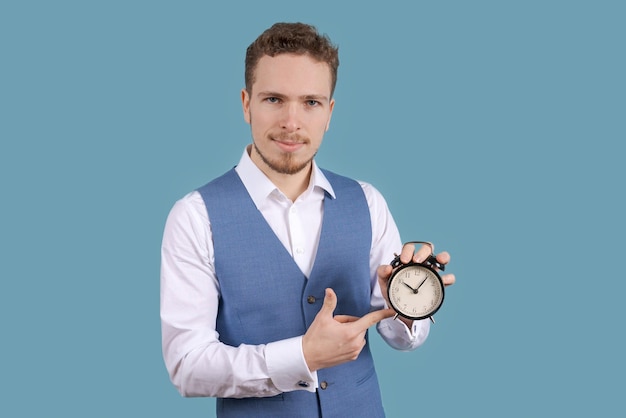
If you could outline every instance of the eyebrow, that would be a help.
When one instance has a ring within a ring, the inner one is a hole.
[[[322,102],[328,102],[330,101],[328,97],[324,95],[309,94],[307,95],[299,96],[299,99],[304,100],[314,100]],[[257,94],[258,97],[275,97],[281,99],[285,99],[287,96],[283,94],[269,91],[262,91]]]

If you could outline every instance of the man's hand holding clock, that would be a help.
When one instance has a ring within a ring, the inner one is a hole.
[[[443,302],[443,286],[453,285],[456,277],[452,274],[439,275],[439,271],[443,270],[450,260],[450,254],[444,251],[434,256],[434,247],[431,243],[414,241],[405,244],[400,254],[394,259],[390,265],[383,265],[378,268],[378,279],[382,294],[388,306],[392,307],[397,313],[396,318],[401,320],[410,328],[414,319],[431,318]],[[415,244],[424,244],[416,251]]]
[[[394,268],[390,265],[380,266],[377,271],[380,288],[388,306],[393,307],[371,312],[360,318],[347,315],[333,315],[337,304],[337,297],[332,289],[326,289],[323,306],[302,339],[302,349],[305,360],[310,370],[314,371],[344,363],[356,359],[365,344],[365,334],[368,328],[382,320],[394,316],[403,321],[407,326],[411,327],[413,320],[399,315],[397,309],[389,300],[388,283],[393,274],[410,263],[422,263],[430,259],[435,261],[443,268],[450,260],[450,255],[446,252],[442,252],[435,257],[432,253],[432,244],[422,246],[416,253],[414,241],[404,245],[401,254],[396,258],[399,265]],[[407,294],[421,296],[426,293],[426,289],[433,284],[432,277],[415,275],[398,282],[402,284]],[[451,273],[440,276],[443,284],[447,286],[455,283],[455,277]]]

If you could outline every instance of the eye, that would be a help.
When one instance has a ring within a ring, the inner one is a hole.
[[[319,101],[310,99],[306,101],[307,106],[314,107],[319,105],[320,103]]]
[[[276,97],[267,97],[265,100],[269,103],[279,103],[280,101],[280,99]]]

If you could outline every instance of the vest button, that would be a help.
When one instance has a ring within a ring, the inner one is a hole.
[[[326,390],[328,386],[328,383],[326,381],[322,381],[320,384],[320,388],[323,390]]]
[[[310,304],[312,304],[316,302],[316,298],[313,296],[308,296],[307,298],[307,302]]]

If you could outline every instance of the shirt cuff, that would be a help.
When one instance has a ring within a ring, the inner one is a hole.
[[[408,351],[413,350],[423,344],[429,334],[430,326],[430,321],[427,319],[414,321],[411,328],[407,327],[400,319],[387,318],[379,322],[377,326],[378,331],[387,343],[394,348],[398,350]]]
[[[305,390],[311,392],[315,392],[317,385],[317,373],[310,371],[306,363],[302,349],[302,336],[270,343],[266,345],[265,355],[268,372],[271,379],[276,388],[282,392],[288,392],[298,390]]]

